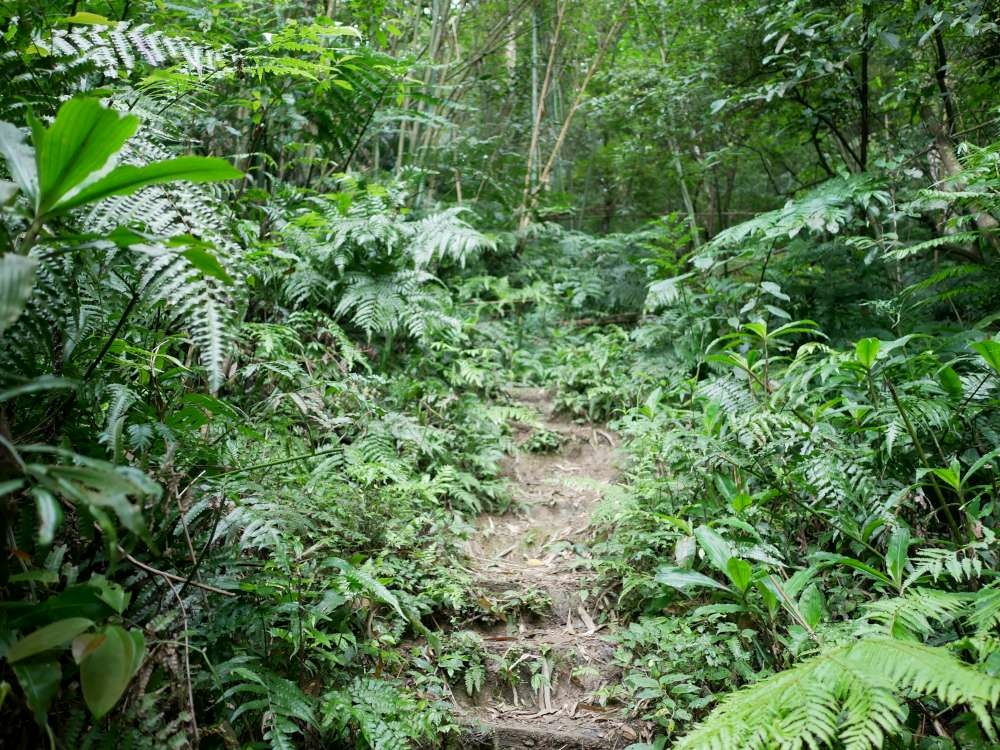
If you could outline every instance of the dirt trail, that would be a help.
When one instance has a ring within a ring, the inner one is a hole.
[[[466,748],[621,748],[637,740],[637,731],[621,720],[614,709],[599,705],[595,692],[620,678],[607,637],[613,626],[601,613],[611,608],[607,596],[595,591],[593,574],[587,569],[585,539],[590,516],[604,489],[615,481],[618,438],[601,426],[576,424],[553,415],[551,396],[542,389],[514,389],[510,394],[519,402],[538,411],[542,426],[562,436],[562,448],[545,454],[518,450],[506,466],[517,503],[515,510],[503,515],[483,515],[469,547],[473,568],[490,602],[519,601],[525,605],[498,625],[473,625],[491,656],[486,686],[473,698],[457,692],[462,721],[470,728],[461,741]],[[532,430],[525,425],[518,434],[519,445],[530,437]]]

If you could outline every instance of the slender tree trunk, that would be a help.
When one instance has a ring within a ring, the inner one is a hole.
[[[687,186],[679,149],[678,145],[673,136],[670,136],[670,147],[673,159],[674,167],[677,174],[682,197],[688,217],[693,246],[696,250],[700,245],[699,231],[696,212],[690,193]]]
[[[616,19],[607,34],[601,39],[597,52],[588,69],[567,112],[558,135],[547,160],[541,171],[536,189],[531,192],[522,208],[519,227],[523,229],[530,222],[530,211],[537,205],[539,188],[548,184],[552,171],[577,111],[583,102],[589,83],[599,67],[605,55],[615,39],[624,22],[624,16]]]
[[[544,75],[540,91],[537,87],[537,17],[533,10],[532,53],[532,116],[533,122],[527,158],[526,171],[522,195],[522,207],[526,207],[533,190],[537,189],[538,181],[538,163],[540,159],[539,148],[540,134],[545,108],[545,102],[551,83],[564,18],[565,6],[563,2],[557,2],[555,27],[550,47]],[[527,224],[522,216],[521,229]]]
[[[947,81],[948,61],[943,36],[939,27],[934,32],[936,59],[935,79],[943,103],[945,114],[945,124],[949,137],[953,134],[957,127],[957,114],[952,93]]]
[[[863,172],[867,169],[869,146],[871,131],[870,90],[870,62],[871,40],[873,13],[872,2],[869,0],[863,3],[863,33],[859,77],[860,121],[859,125],[860,139],[858,152],[859,170]]]
[[[921,108],[921,116],[934,141],[934,148],[940,159],[942,173],[945,178],[952,178],[961,173],[962,167],[956,153],[953,141],[947,129],[930,106],[925,103]],[[987,242],[994,251],[1000,252],[1000,237],[997,233],[1000,222],[992,215],[975,207],[971,207],[971,213],[978,229],[983,232]],[[966,187],[960,182],[952,181],[941,187],[959,192]]]

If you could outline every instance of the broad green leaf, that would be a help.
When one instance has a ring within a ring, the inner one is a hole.
[[[1000,343],[990,339],[986,339],[972,344],[969,346],[983,357],[983,358],[996,373],[1000,374]]]
[[[740,558],[732,557],[727,561],[726,568],[726,573],[732,583],[741,593],[746,591],[750,583],[752,575],[752,568],[750,564]]]
[[[71,649],[75,663],[80,664],[84,659],[95,651],[107,638],[106,634],[102,633],[85,633],[78,636],[73,640]]]
[[[745,605],[738,603],[727,602],[725,603],[715,603],[698,607],[691,611],[692,618],[696,619],[705,616],[715,614],[735,614],[748,611]]]
[[[54,660],[48,660],[40,661],[32,660],[12,665],[13,670],[25,695],[28,706],[32,709],[36,720],[40,725],[45,725],[48,708],[59,687],[62,675],[59,663]]]
[[[954,369],[949,366],[941,369],[941,371],[937,374],[942,386],[948,394],[956,398],[961,398],[964,393],[964,388],[961,379]]]
[[[663,566],[657,572],[653,580],[683,591],[690,587],[707,587],[730,591],[729,587],[705,575],[689,569],[670,566]]]
[[[57,584],[60,578],[59,573],[53,570],[41,569],[31,569],[10,576],[9,581],[13,583],[22,582],[34,582],[48,584]]]
[[[129,495],[144,496],[137,488],[129,484],[114,471],[104,471],[91,467],[81,466],[42,465],[33,463],[26,465],[26,471],[49,489],[77,503],[96,508],[107,508],[114,512],[123,527],[140,536],[146,533],[139,505],[129,501]]]
[[[0,206],[4,206],[15,196],[19,189],[19,187],[16,183],[5,180],[0,180]]]
[[[886,555],[886,569],[898,587],[902,580],[905,567],[908,557],[908,550],[911,542],[909,529],[904,526],[898,526],[891,532]]]
[[[128,194],[150,185],[179,181],[200,183],[240,178],[243,174],[223,159],[214,157],[184,156],[142,166],[124,165],[117,167],[108,174],[59,202],[53,212],[60,212],[116,195]]]
[[[0,497],[2,497],[17,491],[26,485],[24,481],[19,479],[10,480],[0,481]]]
[[[141,630],[128,631],[118,626],[109,626],[103,630],[104,640],[91,652],[84,654],[80,665],[80,676],[84,699],[94,718],[99,719],[108,713],[122,696],[129,682],[141,664],[144,654],[144,640]]]
[[[788,596],[794,598],[809,584],[816,575],[818,571],[817,566],[812,566],[797,571],[786,581],[782,584],[784,590]]]
[[[772,331],[770,335],[773,338],[791,334],[805,333],[826,338],[825,334],[818,330],[818,324],[812,320],[805,319],[787,323]]]
[[[38,543],[43,546],[47,546],[52,543],[55,533],[62,521],[63,511],[56,497],[47,490],[41,487],[33,487],[32,492],[35,499],[39,521],[38,534]]]
[[[233,280],[216,258],[216,257],[203,248],[197,247],[193,247],[182,251],[181,255],[186,258],[190,264],[203,273],[216,278],[228,284],[232,284]]]
[[[65,590],[41,603],[33,606],[21,615],[12,619],[12,627],[22,630],[63,619],[75,617],[82,617],[95,621],[99,621],[105,619],[116,611],[102,598],[102,588],[87,583],[69,586]]]
[[[989,452],[981,457],[971,466],[962,479],[962,484],[967,484],[972,477],[982,468],[1000,456],[1000,447]]]
[[[94,13],[86,12],[78,12],[70,16],[58,20],[56,24],[65,25],[70,25],[74,24],[83,25],[95,25],[114,26],[116,23],[103,16]]]
[[[887,576],[874,568],[854,558],[833,553],[820,552],[813,555],[813,558],[828,564],[838,564],[847,566],[855,569],[861,572],[870,578],[881,583],[890,584],[893,582]]]
[[[961,489],[961,479],[957,466],[945,468],[935,468],[930,471],[932,473],[957,491]]]
[[[855,350],[856,358],[866,370],[870,370],[877,358],[881,345],[880,339],[871,337],[861,339],[856,343]]]
[[[124,115],[103,106],[96,98],[76,97],[65,102],[60,108],[51,126],[47,128],[33,118],[31,123],[36,154],[39,188],[36,210],[37,216],[45,215],[70,191],[81,186],[87,178],[105,167],[111,158],[118,153],[124,144],[135,132],[140,121],[135,115]]]
[[[806,623],[813,628],[822,620],[826,613],[825,599],[822,593],[816,584],[812,583],[804,589],[799,599],[798,604],[799,611]]]
[[[0,153],[5,158],[9,172],[17,186],[29,197],[33,198],[37,195],[38,183],[34,150],[26,144],[24,133],[11,123],[0,122]]]
[[[711,565],[722,573],[726,573],[728,560],[735,556],[732,545],[720,535],[708,526],[703,525],[694,530],[694,534]]]
[[[730,499],[730,505],[735,513],[740,513],[753,505],[753,500],[751,496],[744,492],[740,492]]]
[[[75,381],[50,375],[43,375],[0,392],[0,403],[4,402],[16,397],[50,390],[75,388],[77,384]]]
[[[12,253],[6,253],[0,259],[0,336],[17,321],[27,305],[34,287],[37,263],[35,259]]]
[[[349,36],[361,39],[361,34],[358,29],[349,26],[337,25],[333,25],[331,26],[323,26],[321,32],[323,36]]]
[[[763,600],[769,611],[772,615],[776,612],[781,601],[777,592],[777,588],[771,576],[769,575],[757,580],[754,585]]]
[[[695,538],[689,535],[686,535],[679,538],[675,544],[674,555],[674,560],[679,567],[687,567],[689,562],[695,555],[697,548],[697,544]]]
[[[7,653],[7,660],[12,664],[37,654],[64,646],[69,643],[82,632],[93,626],[93,622],[87,618],[76,617],[57,621],[42,627],[21,638],[12,645]]]
[[[108,581],[104,575],[93,575],[89,581],[90,585],[97,589],[99,593],[99,598],[110,606],[115,612],[119,614],[123,613],[130,597],[129,593],[125,591],[123,587],[116,583]]]
[[[747,323],[742,326],[743,329],[751,332],[761,339],[766,339],[768,334],[766,323],[760,322],[750,322],[752,323]]]

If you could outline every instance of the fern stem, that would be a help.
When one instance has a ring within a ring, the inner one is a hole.
[[[904,422],[906,428],[913,442],[921,461],[925,467],[929,468],[930,464],[926,453],[911,421],[899,398],[895,385],[886,377],[885,381],[893,401]],[[962,535],[949,504],[936,480],[930,474],[931,478],[931,485],[938,502],[939,508],[945,516],[953,538],[957,542],[962,542]]]
[[[42,226],[42,221],[40,217],[36,217],[29,226],[22,238],[18,246],[18,252],[22,255],[26,255],[34,245]]]
[[[113,343],[117,338],[122,328],[137,304],[139,299],[139,295],[136,291],[131,297],[115,326],[99,353],[91,363],[81,379],[85,381],[89,379],[109,351]]]
[[[119,545],[119,552],[123,554],[124,558],[137,567],[151,574],[159,576],[167,580],[173,581],[198,588],[217,594],[229,597],[237,597],[236,593],[222,589],[206,584],[188,579],[153,567],[140,561],[127,552],[124,548]]]
[[[262,469],[331,454],[338,452],[342,449],[339,446],[334,448],[328,449],[283,459],[262,463],[240,468],[228,469],[212,476],[213,478]]]

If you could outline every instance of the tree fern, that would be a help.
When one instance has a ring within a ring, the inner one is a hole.
[[[263,669],[249,657],[238,657],[218,666],[218,672],[226,688],[221,700],[232,700],[237,706],[230,719],[234,724],[239,717],[248,712],[259,713],[264,729],[264,738],[273,750],[293,750],[297,745],[294,738],[303,731],[299,724],[310,725],[315,723],[313,700],[302,691],[296,683]]]
[[[994,630],[1000,629],[1000,583],[995,583],[976,592],[973,602],[973,607],[967,618],[968,624],[974,628],[978,635],[985,635]]]
[[[460,217],[465,211],[460,207],[453,207],[432,214],[415,222],[403,224],[403,230],[408,240],[407,250],[417,268],[427,267],[435,260],[449,258],[463,265],[474,255],[485,250],[495,248],[495,243],[470,225]]]
[[[180,37],[169,36],[147,24],[132,25],[129,21],[111,25],[92,25],[53,29],[50,39],[36,38],[36,45],[62,61],[57,71],[72,71],[93,65],[106,76],[114,78],[123,73],[131,73],[140,64],[156,67],[179,65],[185,71],[199,76],[227,65],[227,52]]]
[[[124,425],[128,410],[137,400],[136,394],[126,386],[121,384],[113,384],[108,387],[110,398],[106,419],[106,427],[98,438],[107,448],[115,462],[121,461],[121,441]]]
[[[939,700],[947,705],[966,704],[973,710],[992,738],[994,728],[986,708],[1000,701],[1000,681],[957,660],[943,649],[876,635],[826,651],[798,665],[724,698],[708,718],[675,745],[678,750],[788,750],[839,743],[847,750],[864,750],[881,746],[885,738],[900,730],[905,713],[905,698],[911,695]]]
[[[966,608],[971,598],[968,594],[947,592],[923,588],[914,588],[901,596],[869,602],[863,606],[867,618],[882,625],[892,637],[915,640],[933,634],[939,626],[959,618]]]

